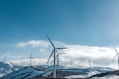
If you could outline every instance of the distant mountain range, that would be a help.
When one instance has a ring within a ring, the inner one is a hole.
[[[36,66],[32,67],[34,66],[28,66],[24,67],[15,65],[10,62],[0,62],[0,74],[1,78],[0,79],[33,79],[48,78],[52,78],[53,71],[51,70],[53,70],[53,66],[44,65]],[[56,67],[57,71],[57,77],[60,78],[69,78],[88,79],[92,78],[91,79],[97,78],[95,79],[100,79],[104,77],[104,79],[108,79],[109,75],[110,77],[109,79],[113,78],[111,79],[113,79],[117,77],[119,77],[118,74],[119,76],[119,71],[111,68],[105,67],[89,67],[91,68],[86,67],[72,68],[70,68],[62,66],[58,66]]]

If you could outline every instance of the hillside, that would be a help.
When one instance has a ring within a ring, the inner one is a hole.
[[[0,61],[0,77],[1,77],[7,74],[17,70],[21,68],[21,66],[14,65],[13,63],[9,62],[4,62]]]
[[[58,66],[56,67],[57,71],[57,78],[78,78],[83,79],[92,78],[97,77],[95,78],[100,78],[100,74],[103,74],[102,77],[106,75],[104,74],[107,73],[112,73],[116,75],[117,71],[116,73],[115,69],[104,67],[93,67],[89,68],[87,67],[71,68],[66,67],[62,66]],[[8,73],[1,78],[4,79],[33,79],[48,78],[52,78],[53,72],[52,73],[53,67],[53,66],[42,65],[40,66],[34,66],[36,67],[29,66],[22,68],[18,70],[16,70],[12,72]]]
[[[94,78],[93,79],[95,78],[98,79],[103,79],[101,78],[106,79],[119,79],[119,70],[114,70],[116,71],[109,71],[97,74],[91,76],[90,78]]]
[[[32,67],[25,67],[19,70],[17,70],[6,75],[1,78],[3,79],[25,79],[32,78],[38,76],[39,76],[45,72],[43,71],[39,71],[31,66]]]

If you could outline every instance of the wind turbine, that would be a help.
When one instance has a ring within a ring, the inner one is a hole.
[[[53,48],[52,52],[51,53],[47,62],[48,63],[52,55],[53,55],[53,66],[54,64],[53,69],[53,78],[56,78],[56,55],[57,49],[67,49],[65,48],[56,48],[55,46],[49,37],[46,35],[47,38],[51,44]]]
[[[88,59],[89,69],[91,66],[91,62],[89,58]]]
[[[117,56],[118,64],[118,70],[119,68],[119,54],[115,47],[113,46],[114,49],[116,53],[116,55],[114,56],[112,61],[114,61],[114,60]]]
[[[32,52],[29,58],[30,60],[30,66],[32,66],[32,58],[33,60]]]
[[[57,61],[57,66],[59,66],[60,62],[60,54],[66,54],[64,53],[59,53],[57,50],[57,57],[56,55]],[[65,49],[66,49],[66,48],[65,47]]]
[[[7,56],[9,55],[5,54],[4,56],[4,60],[2,61],[6,62]]]

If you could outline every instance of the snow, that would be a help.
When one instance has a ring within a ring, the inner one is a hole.
[[[4,62],[0,61],[0,77],[1,77],[7,74],[12,72],[13,71],[18,70],[20,67],[14,65],[10,62]]]
[[[87,75],[69,75],[71,76],[67,76],[64,78],[87,78]]]
[[[65,78],[86,78],[90,77],[90,76],[101,72],[95,71],[90,71],[86,74],[75,75],[65,76]]]
[[[90,79],[119,79],[119,76],[115,75],[106,75],[108,76],[100,77],[94,77]]]
[[[43,71],[36,71],[34,72],[29,76],[25,78],[32,78],[37,76],[43,73]]]
[[[71,68],[64,71],[76,72],[80,72],[80,75],[75,75],[65,76],[65,78],[87,78],[93,75],[97,74],[108,71],[112,71],[115,70],[115,69],[103,67],[96,67],[88,68],[85,67],[81,68]],[[96,77],[96,79],[97,79],[97,78]]]
[[[43,76],[47,76],[51,74],[53,71],[50,70],[46,71],[43,75]]]
[[[107,75],[109,76],[99,77],[94,77],[90,79],[119,79],[119,76],[115,75]],[[65,77],[66,78],[87,78],[86,75],[73,75]]]
[[[67,67],[61,66],[56,66],[56,69],[67,69]],[[54,66],[53,68],[53,65],[52,65],[48,67],[49,70],[53,70]]]
[[[31,67],[24,67],[24,68],[13,72],[9,74],[4,76],[3,79],[23,79],[21,78],[25,79],[32,78],[44,73],[44,71],[37,71],[35,68]]]
[[[37,67],[40,67],[46,69],[44,72],[42,69],[40,71],[36,66],[35,68],[31,66],[29,66],[22,68],[21,69],[9,62],[0,62],[0,77],[2,77],[2,79],[28,79],[33,78],[38,76],[42,76],[41,75],[46,77],[52,73],[53,71],[53,66],[43,65]],[[66,67],[62,66],[56,66],[56,69],[59,70],[64,71],[68,71],[74,73],[72,72],[80,73],[76,75],[71,74],[73,75],[65,76],[65,78],[87,78],[93,75],[108,71],[114,71],[115,69],[104,67],[89,67],[91,68],[87,67],[71,68]],[[115,75],[108,75],[104,77],[95,77],[91,79],[115,79],[119,78],[119,76]]]

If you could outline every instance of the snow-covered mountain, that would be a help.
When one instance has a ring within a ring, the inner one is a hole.
[[[17,70],[6,75],[1,78],[4,79],[28,79],[33,78],[37,76],[39,76],[45,72],[43,71],[39,71],[33,67],[31,66],[27,66],[29,67],[25,67],[19,70]]]
[[[93,75],[106,72],[110,71],[114,71],[116,69],[105,67],[89,67],[91,68],[86,67],[72,68],[61,66],[56,66],[57,72],[57,77],[60,78],[88,78]],[[49,69],[51,72],[53,70],[53,66],[48,66],[47,69]],[[51,73],[45,76],[52,77],[52,73]]]
[[[52,73],[53,75],[52,69],[53,71],[53,66],[41,65],[42,66],[37,66],[35,67],[29,66],[22,68],[18,70],[12,71],[14,72],[9,73],[6,75],[1,78],[3,79],[32,79],[45,78],[43,77],[48,78],[52,78]],[[115,69],[104,67],[93,67],[89,68],[87,67],[71,68],[66,67],[62,66],[58,66],[56,67],[57,71],[57,77],[60,78],[88,78],[94,75],[108,72],[110,71],[111,72],[115,70]],[[96,77],[98,76],[93,76]]]
[[[116,70],[111,68],[105,67],[91,67],[89,68],[85,67],[82,67],[78,68],[70,68],[64,71],[68,71],[73,74],[69,75],[70,76],[65,76],[65,78],[87,78],[93,75],[106,72],[108,71],[112,71]]]
[[[6,62],[0,61],[0,77],[1,77],[7,74],[12,72],[21,68],[21,66],[14,65],[14,64],[10,62]]]
[[[72,78],[85,79],[119,79],[119,70],[111,69],[113,68],[99,67],[92,67],[94,68],[89,68],[91,71],[88,72],[88,74],[84,74],[74,75],[67,76],[64,78]]]
[[[119,70],[114,70],[116,71],[109,71],[97,74],[90,76],[90,78],[95,79],[95,78],[98,79],[119,79]]]

